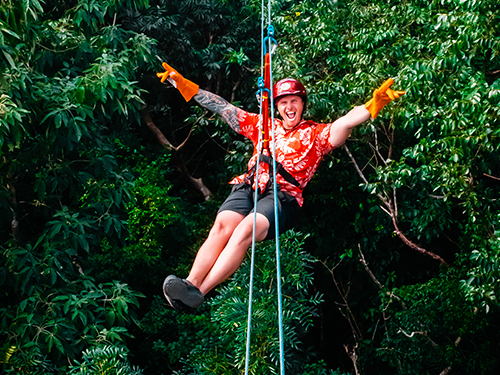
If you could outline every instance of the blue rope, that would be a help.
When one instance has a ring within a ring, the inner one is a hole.
[[[282,310],[281,276],[280,253],[279,221],[278,208],[277,182],[276,147],[275,127],[274,114],[274,101],[272,93],[270,96],[271,120],[272,125],[273,153],[273,182],[274,198],[275,220],[276,257],[277,277],[277,288],[278,310],[279,338],[280,362],[280,374],[285,375],[284,362],[284,348]],[[270,53],[270,87],[273,87],[272,53]],[[271,52],[271,44],[273,40],[272,37],[273,29],[268,28],[268,35],[269,49]]]
[[[271,23],[271,0],[268,0],[268,33],[266,38],[263,37],[264,23],[264,0],[262,0],[262,9],[261,28],[262,32],[261,74],[263,76],[264,57],[267,51],[265,44],[267,40],[269,46],[270,78],[270,88],[269,92],[270,102],[272,131],[273,147],[273,182],[274,204],[275,227],[276,249],[277,285],[278,311],[280,363],[280,374],[285,375],[284,362],[284,348],[282,310],[281,276],[280,253],[278,204],[276,167],[275,121],[274,123],[274,102],[272,89],[273,85],[272,62],[272,56],[277,45],[276,41],[273,37],[274,29]],[[257,155],[255,176],[256,186],[254,200],[254,213],[251,255],[250,273],[249,296],[247,324],[246,356],[245,361],[245,375],[248,375],[251,340],[251,325],[252,313],[253,291],[253,284],[255,261],[255,252],[256,238],[255,240],[258,194],[259,168],[260,164],[259,159]],[[263,121],[262,105],[260,105],[260,124],[258,146],[257,150],[260,150],[263,141],[262,137]],[[259,79],[259,91],[260,95],[264,95],[263,80],[261,76]]]
[[[255,252],[256,240],[255,236],[256,230],[257,209],[254,210],[253,226],[251,252],[250,276],[249,291],[248,313],[247,320],[247,336],[246,345],[245,368],[245,375],[248,375],[251,343],[251,324],[252,314],[253,292],[253,284],[255,264]],[[259,90],[257,91],[257,95],[260,105],[259,119],[260,117],[259,136],[257,150],[262,149],[263,137],[263,113],[262,102],[259,97],[263,95],[265,86],[263,77],[264,75],[264,55],[261,51],[261,76],[258,80],[258,84]],[[254,207],[257,208],[258,196],[258,185],[260,169],[260,163],[257,155],[255,176],[256,186],[254,197]],[[264,17],[262,17],[261,24],[262,31],[264,27]],[[264,45],[264,37],[262,32],[261,39],[261,44]],[[264,0],[262,0],[262,15],[264,11]]]
[[[255,175],[256,187],[254,197],[254,207],[253,228],[251,252],[250,276],[248,309],[247,326],[247,332],[245,366],[245,375],[248,375],[250,353],[251,335],[252,304],[253,298],[253,282],[254,276],[255,252],[256,238],[255,240],[257,211],[256,209],[258,200],[258,193],[259,187],[258,187],[260,163],[259,160],[259,155],[257,154]],[[259,116],[260,118],[259,135],[257,150],[260,150],[263,140],[263,121],[262,105],[260,105],[260,109]],[[262,76],[259,80],[259,89],[260,95],[263,95],[263,91],[260,85],[264,86]]]

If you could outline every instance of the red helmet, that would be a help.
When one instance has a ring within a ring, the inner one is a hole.
[[[286,78],[279,81],[274,85],[273,89],[273,93],[274,103],[276,104],[279,99],[287,95],[297,95],[301,97],[305,104],[307,100],[307,93],[305,88],[303,84],[299,81],[295,79],[290,78]]]

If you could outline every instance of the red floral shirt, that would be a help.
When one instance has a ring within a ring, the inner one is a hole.
[[[303,121],[290,131],[284,129],[281,120],[275,118],[276,154],[276,161],[282,164],[285,169],[300,183],[298,187],[286,181],[281,175],[277,174],[277,181],[281,191],[286,192],[294,197],[301,207],[303,203],[302,192],[315,173],[323,157],[334,148],[329,142],[330,132],[332,124],[318,124],[311,121]],[[251,113],[238,109],[238,117],[240,128],[240,133],[251,140],[254,145],[253,155],[247,164],[249,170],[255,165],[258,156],[259,126],[259,115]],[[261,162],[259,166],[259,188],[264,189],[269,179],[268,163]],[[243,183],[248,176],[248,172],[233,179],[230,183],[234,184]],[[272,127],[269,123],[269,135],[272,139]],[[271,138],[270,146],[272,152],[272,147]]]

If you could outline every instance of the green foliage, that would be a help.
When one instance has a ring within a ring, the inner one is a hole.
[[[148,369],[161,372],[166,363],[180,374],[199,374],[206,373],[229,374],[244,369],[248,304],[249,273],[250,261],[246,260],[230,281],[219,288],[215,297],[207,300],[197,315],[178,314],[171,309],[165,309],[165,300],[154,297],[150,310],[140,322],[148,338],[144,345],[151,348],[151,352],[142,354],[148,357]],[[324,363],[312,363],[313,355],[303,342],[304,335],[310,329],[317,314],[317,306],[321,301],[320,294],[311,295],[312,280],[312,265],[315,261],[311,256],[302,250],[305,236],[291,231],[281,237],[283,290],[283,300],[285,335],[286,360],[287,371],[316,374],[329,374]],[[252,341],[250,364],[252,373],[277,373],[279,354],[277,309],[275,249],[272,241],[257,246],[253,296]],[[161,364],[157,363],[159,357],[164,359]]]
[[[12,150],[17,147],[18,147],[24,130],[22,124],[22,119],[28,111],[18,106],[12,101],[8,95],[2,94],[0,97],[0,126],[1,131],[0,136],[0,143],[3,144],[5,143],[7,147]]]
[[[138,255],[142,258],[149,258],[153,261],[159,258],[164,241],[163,234],[168,226],[170,226],[178,221],[182,204],[178,199],[170,196],[169,191],[171,187],[166,179],[163,170],[168,164],[169,159],[165,156],[149,163],[145,162],[136,164],[135,168],[141,174],[137,176],[134,192],[137,198],[134,204],[129,204],[128,209],[129,217],[127,221],[129,228],[129,241],[134,244],[130,251]]]
[[[150,294],[150,286],[154,284],[160,285],[167,273],[175,273],[180,263],[184,267],[192,253],[188,251],[179,255],[179,248],[189,248],[192,244],[193,238],[199,224],[190,217],[192,211],[187,204],[172,194],[172,184],[169,180],[172,175],[169,153],[155,152],[139,145],[131,139],[115,140],[117,158],[123,166],[127,168],[134,177],[134,184],[130,190],[131,198],[125,202],[126,216],[123,222],[125,226],[124,230],[127,236],[125,244],[113,242],[106,236],[99,245],[99,249],[91,254],[92,267],[100,280],[111,277],[126,280]],[[155,292],[160,291],[159,286]]]
[[[484,244],[483,248],[473,250],[470,255],[470,263],[466,262],[469,266],[466,270],[465,279],[460,280],[460,287],[467,301],[488,314],[491,310],[495,311],[499,304],[497,297],[499,293],[500,263],[500,245],[497,232],[497,238],[491,239],[488,243]]]
[[[3,366],[4,373],[9,374],[19,374],[48,375],[57,373],[57,370],[53,365],[47,358],[48,357],[42,355],[39,348],[19,348],[15,346],[10,346],[5,352],[5,360],[1,362]]]
[[[228,284],[220,288],[219,294],[208,302],[211,307],[211,323],[194,349],[184,361],[184,369],[179,373],[190,374],[203,374],[207,373],[230,374],[243,371],[245,364],[249,281],[250,273],[250,261],[246,260]],[[315,260],[309,254],[302,250],[305,236],[301,234],[290,231],[281,237],[282,290],[285,360],[285,367],[292,373],[302,373],[305,365],[312,372],[312,366],[307,364],[312,360],[302,341],[304,334],[313,324],[313,317],[317,316],[317,305],[322,301],[320,294],[311,295],[309,291],[313,283],[312,264]],[[250,374],[279,373],[279,343],[277,305],[275,243],[270,241],[257,247],[253,289],[250,361]],[[320,371],[321,365],[317,365],[316,370]]]
[[[2,188],[0,204],[4,212],[0,218],[2,243],[0,263],[1,306],[0,338],[5,355],[4,368],[8,373],[60,373],[85,349],[98,343],[125,344],[125,338],[130,336],[128,329],[134,323],[138,300],[142,295],[120,281],[97,282],[89,264],[89,257],[104,239],[113,244],[123,244],[127,235],[125,212],[133,197],[134,178],[115,158],[110,130],[126,127],[138,120],[142,91],[136,83],[136,68],[144,65],[154,44],[152,40],[121,28],[112,22],[114,11],[131,2],[81,2],[62,5],[48,13],[49,5],[36,1],[6,1],[0,5],[2,52],[6,59],[0,61],[1,76],[0,117],[0,181]]]
[[[45,374],[60,373],[141,372],[128,364],[128,354],[151,374],[169,371],[231,373],[242,370],[249,262],[194,316],[178,315],[159,297],[161,281],[169,273],[186,274],[198,245],[206,236],[220,200],[227,192],[226,180],[243,170],[252,146],[229,131],[225,123],[184,102],[177,91],[160,84],[154,74],[165,60],[191,80],[248,110],[256,111],[254,92],[260,65],[260,1],[204,0],[169,1],[123,0],[24,1],[6,0],[0,4],[0,232],[0,360],[6,373]],[[446,368],[457,374],[486,374],[498,371],[499,219],[499,125],[500,5],[494,0],[384,1],[274,1],[272,14],[279,46],[274,61],[274,78],[299,77],[310,91],[307,118],[330,122],[370,98],[372,90],[387,78],[394,77],[396,88],[408,90],[405,96],[385,108],[374,122],[356,129],[347,145],[368,181],[361,180],[348,156],[338,149],[328,156],[306,191],[302,229],[312,234],[304,244],[301,235],[286,236],[283,254],[287,373],[313,374],[352,372],[354,358],[361,373],[439,374]],[[255,290],[252,365],[254,373],[276,373],[277,335],[272,244],[262,244]],[[217,200],[201,204],[181,183],[171,161],[184,157],[188,169],[209,184]],[[407,247],[394,231],[394,220],[381,209],[380,197],[390,197],[397,206],[396,223],[410,241],[443,257],[450,264],[446,270]],[[140,110],[146,106],[156,124],[176,146],[190,134],[189,142],[174,155],[161,150],[140,125]],[[306,350],[307,333],[317,318],[321,323],[321,347]],[[311,255],[321,259],[330,269],[315,267],[314,290],[324,293],[324,302],[318,310],[319,294],[311,295]],[[367,265],[360,266],[359,249],[366,255]],[[355,350],[355,356],[346,357],[344,345]],[[337,310],[349,319],[334,322]]]
[[[31,373],[30,368],[34,365],[27,358],[43,358],[42,353],[50,354],[52,360],[59,360],[67,357],[74,358],[87,346],[99,343],[123,343],[128,334],[127,327],[134,318],[133,307],[138,307],[138,293],[133,291],[126,285],[115,281],[103,284],[95,285],[90,278],[85,276],[76,282],[69,283],[57,291],[44,285],[38,288],[26,298],[20,298],[18,305],[2,307],[2,333],[10,338],[4,342],[11,348],[15,347],[19,348],[5,364],[7,369],[19,369]],[[46,360],[40,361],[36,367],[57,367]]]
[[[160,57],[172,65],[184,70],[188,78],[196,77],[204,83],[207,79],[210,84],[217,82],[218,89],[226,88],[232,88],[231,81],[235,82],[241,79],[236,76],[242,74],[242,68],[259,62],[259,31],[254,27],[260,21],[253,1],[232,1],[196,0],[178,2],[156,1],[155,5],[140,13],[129,7],[127,13],[128,17],[125,21],[125,26],[155,38],[159,41]],[[224,78],[227,83],[219,82]]]
[[[136,367],[131,367],[127,359],[128,353],[124,348],[107,345],[103,345],[87,350],[83,353],[83,361],[76,366],[72,366],[69,374],[92,375],[99,375],[103,374],[116,375],[139,375],[144,373]]]
[[[186,1],[155,1],[150,8],[138,11],[129,8],[123,21],[124,26],[158,40],[156,51],[159,60],[167,62],[187,78],[198,84],[202,88],[213,92],[243,108],[257,110],[255,96],[257,76],[260,64],[260,29],[255,25],[260,25],[260,4],[253,0],[238,1],[190,0]],[[139,84],[149,92],[144,97],[151,115],[156,125],[174,145],[179,145],[190,134],[189,142],[177,153],[182,155],[189,170],[198,173],[217,199],[222,199],[229,191],[226,182],[232,177],[243,172],[246,164],[237,145],[244,138],[227,129],[227,124],[205,110],[186,103],[179,93],[169,85],[161,85],[157,79],[145,76]],[[220,163],[225,157],[229,165]],[[160,70],[159,61],[154,70]]]
[[[198,309],[199,313],[194,315],[176,313],[172,308],[167,307],[167,303],[163,296],[158,295],[153,297],[149,310],[140,322],[142,328],[145,334],[145,338],[141,343],[142,348],[137,351],[146,363],[147,369],[153,373],[163,373],[166,367],[173,371],[180,369],[182,365],[181,361],[187,358],[193,350],[197,346],[212,335],[213,325],[208,310],[209,306],[205,303],[202,307]],[[158,358],[163,359],[158,362]]]
[[[304,225],[313,235],[316,245],[312,250],[321,258],[329,257],[338,283],[358,292],[349,294],[348,305],[356,306],[357,312],[350,315],[353,341],[359,345],[358,354],[366,372],[435,373],[449,367],[458,373],[489,373],[495,370],[498,336],[482,336],[481,324],[495,326],[498,310],[498,238],[499,150],[498,68],[500,61],[499,29],[500,5],[494,1],[405,1],[326,1],[284,2],[276,20],[280,43],[276,63],[276,79],[286,76],[302,78],[310,90],[308,114],[318,121],[330,121],[344,114],[351,106],[363,104],[386,78],[393,77],[397,88],[406,90],[406,95],[387,106],[376,120],[355,130],[347,145],[368,183],[360,178],[346,154],[334,153],[311,183],[304,206],[310,221]],[[378,290],[362,286],[367,282],[365,272],[359,274],[358,247],[365,253],[374,274],[387,290],[401,296],[397,287],[416,285],[403,299],[408,308],[391,315],[386,312],[387,300],[378,296]],[[452,274],[439,283],[437,278],[441,272],[432,262],[421,258],[395,236],[394,224],[379,196],[393,200],[398,228],[415,244],[438,254],[451,264]],[[457,321],[462,320],[466,329],[459,333],[442,317],[431,313],[455,305]],[[401,332],[426,331],[427,336],[415,334],[411,340]],[[470,311],[476,311],[477,322],[468,324]],[[379,319],[391,328],[381,329]],[[434,346],[425,337],[430,337],[438,345]],[[425,328],[417,326],[424,320]],[[460,336],[460,344],[453,343]]]
[[[452,364],[454,371],[461,373],[493,373],[495,366],[495,360],[487,354],[490,349],[490,340],[495,339],[496,333],[488,334],[487,330],[490,325],[485,314],[469,303],[458,286],[458,275],[454,272],[446,272],[441,278],[431,279],[426,283],[394,289],[391,296],[382,298],[380,308],[388,316],[385,336],[376,354],[388,362],[400,374],[431,374]]]

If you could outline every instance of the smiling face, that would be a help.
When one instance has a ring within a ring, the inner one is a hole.
[[[290,130],[300,123],[302,116],[303,109],[304,105],[303,101],[301,97],[297,95],[287,95],[279,99],[277,103],[277,108],[280,114],[283,119],[283,125],[286,130]]]

